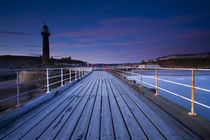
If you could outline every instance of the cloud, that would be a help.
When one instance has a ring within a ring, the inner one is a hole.
[[[118,25],[118,26],[123,24],[130,25],[136,25],[135,27],[143,24],[147,26],[148,25],[165,25],[178,24],[182,24],[190,22],[194,20],[200,19],[201,18],[205,18],[210,16],[210,13],[206,13],[208,14],[196,15],[184,15],[176,16],[165,18],[152,18],[136,17],[124,17],[110,18],[102,20],[99,22],[107,26],[111,26],[116,25],[114,26]]]
[[[5,31],[0,31],[0,34],[4,34],[17,35],[32,35],[32,33],[19,32],[15,32]]]
[[[107,10],[111,9],[116,6],[122,3],[124,1],[122,0],[118,0],[120,1],[115,1],[109,4],[102,7],[102,9]]]
[[[82,42],[104,41],[114,40],[119,39],[123,37],[140,37],[146,34],[146,35],[151,34],[150,38],[151,37],[159,35],[158,36],[158,37],[166,35],[167,35],[168,32],[170,35],[177,32],[177,28],[178,29],[182,30],[180,25],[189,23],[193,21],[201,18],[205,18],[209,16],[209,14],[206,14],[202,15],[185,15],[177,16],[166,18],[154,18],[132,17],[125,17],[109,18],[97,21],[97,27],[91,27],[83,28],[76,32],[65,32],[57,34],[52,38],[61,38],[66,37]],[[184,29],[187,30],[187,28]]]
[[[194,41],[210,41],[210,30],[204,30],[206,31],[200,30],[196,31],[193,31],[189,33],[181,34],[171,37],[172,38],[182,40],[191,41],[189,40]]]
[[[65,33],[62,33],[52,36],[52,38],[56,38],[69,37],[71,38],[74,37],[72,38],[76,37],[80,37],[83,35],[79,33],[63,32]]]

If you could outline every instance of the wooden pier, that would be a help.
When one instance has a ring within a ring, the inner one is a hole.
[[[146,139],[167,139],[171,140],[190,139],[200,139],[199,137],[169,115],[160,108],[148,100],[115,76],[105,71],[93,71],[91,74],[61,94],[58,95],[54,98],[39,106],[17,119],[15,121],[0,129],[0,139],[23,139],[27,140],[38,139],[91,139],[89,140],[98,139],[139,139],[137,140]]]

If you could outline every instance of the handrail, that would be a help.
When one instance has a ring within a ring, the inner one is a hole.
[[[2,99],[0,99],[0,103],[5,102],[12,99],[17,98],[17,103],[16,107],[20,107],[21,105],[20,100],[20,96],[31,93],[32,92],[40,89],[47,88],[46,93],[48,93],[50,92],[50,88],[51,86],[56,84],[61,83],[60,87],[61,86],[62,86],[67,82],[65,81],[69,80],[68,84],[83,77],[89,73],[93,70],[92,67],[69,67],[67,68],[45,68],[21,69],[2,71],[5,72],[16,72],[16,76],[17,76],[15,84],[0,86],[0,91],[4,89],[9,89],[15,87],[17,87],[17,94],[14,96],[9,97]],[[20,83],[20,79],[19,74],[23,71],[42,71],[46,72],[46,77],[29,81],[23,82]],[[31,84],[37,82],[42,81],[45,80],[46,80],[46,85],[44,85],[40,87],[26,91],[21,93],[20,91],[21,85],[27,84]],[[56,74],[57,72],[57,75],[50,76],[50,73],[53,73],[54,70]],[[51,79],[55,79],[53,83],[49,83]],[[54,78],[60,78],[56,81],[55,81],[56,79]],[[60,73],[55,71],[60,71]],[[64,70],[68,70],[66,71],[64,73]],[[66,77],[67,76],[69,77]]]
[[[204,71],[210,71],[210,69],[206,69],[196,68],[161,68],[161,67],[156,69],[160,70],[189,70]],[[143,68],[139,67],[133,67],[127,66],[125,67],[110,67],[107,69],[113,69],[114,68],[121,69],[125,68],[123,69],[133,69],[131,68],[138,69],[149,69],[147,70],[151,69],[149,70],[154,70],[157,68],[154,68],[150,67],[152,68],[147,67],[149,68],[145,68],[141,67]]]
[[[193,86],[185,84],[177,82],[172,81],[159,78],[157,78],[158,80],[170,83],[180,85],[187,87],[191,87],[190,88]],[[208,92],[210,92],[210,90],[203,88],[194,86],[195,89],[202,90]],[[153,78],[151,79],[156,79],[154,75],[154,77],[145,75],[142,74],[142,76],[144,77]],[[133,74],[139,76],[137,75],[141,75],[141,74],[135,73],[133,73]],[[132,74],[132,72],[128,72],[126,73],[131,73]],[[119,69],[118,71],[120,71]]]
[[[149,85],[156,88],[154,96],[155,95],[159,95],[158,93],[158,89],[174,95],[181,98],[191,102],[191,112],[189,112],[189,115],[194,116],[196,116],[196,114],[194,111],[194,103],[204,107],[210,109],[210,106],[204,104],[194,100],[194,89],[201,90],[201,91],[210,92],[210,90],[208,89],[203,88],[195,86],[194,84],[195,78],[194,79],[195,75],[194,72],[197,71],[210,71],[210,69],[200,69],[182,68],[146,68],[128,67],[111,67],[113,68],[108,68],[108,69],[113,71],[114,73],[119,74],[119,75],[127,80],[129,76],[131,79],[132,84],[134,80],[139,81],[140,83],[140,88],[142,88],[142,83]],[[173,81],[164,79],[158,77],[158,71],[160,70],[185,70],[192,71],[192,85],[185,84],[178,82]],[[158,86],[158,81],[162,81],[168,83],[174,84],[186,87],[191,88],[192,92],[191,99],[188,98],[166,89]],[[143,69],[144,70],[155,70],[156,72],[154,76],[150,76],[142,74]],[[146,82],[142,80],[143,78],[141,77],[146,77],[148,78],[155,79],[155,81],[156,85]],[[140,70],[140,74],[134,72],[134,69],[136,69]],[[138,77],[138,76],[141,78],[137,79],[135,76],[134,78],[134,75]]]

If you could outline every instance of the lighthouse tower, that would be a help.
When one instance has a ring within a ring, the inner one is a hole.
[[[48,26],[44,25],[42,28],[41,34],[43,38],[43,51],[42,64],[45,66],[49,66],[49,59],[50,55],[49,48],[49,40],[50,32],[48,28]]]

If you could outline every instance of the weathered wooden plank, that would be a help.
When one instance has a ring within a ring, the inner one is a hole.
[[[73,98],[69,98],[66,102],[63,102],[61,106],[57,107],[53,112],[48,115],[31,129],[27,132],[24,133],[26,134],[21,137],[23,139],[29,139],[33,138],[35,139],[42,134],[45,129],[47,128],[60,116],[62,117],[66,112],[70,112],[76,100],[82,96],[81,94],[81,90],[82,91],[84,87],[85,89],[86,83],[88,86],[88,80],[85,84],[84,82],[83,85],[78,88],[75,92],[71,93],[71,97]]]
[[[94,107],[96,98],[98,91],[101,87],[101,75],[98,76],[99,79],[98,84],[97,82],[91,94],[91,97],[89,98],[87,103],[82,114],[81,115],[80,119],[78,121],[77,126],[76,124],[75,128],[71,134],[70,139],[84,139],[86,136],[89,125],[89,123],[91,119],[91,115],[94,108],[92,107]]]
[[[88,102],[88,100],[91,96],[93,90],[97,83],[99,79],[96,76],[96,82],[94,82],[90,88],[86,92],[86,94],[76,109],[69,118],[68,118],[60,131],[58,131],[57,136],[56,135],[55,139],[69,139],[70,135],[71,135],[73,130],[74,130],[75,126],[78,122],[78,120],[79,120],[82,113],[83,113],[84,109]]]
[[[165,139],[158,130],[152,123],[142,112],[136,105],[128,96],[126,92],[124,91],[124,87],[122,87],[123,85],[118,83],[116,80],[114,81],[110,81],[110,84],[114,86],[118,91],[120,95],[128,107],[130,111],[133,115],[142,129],[149,139]]]
[[[111,112],[113,123],[116,139],[131,139],[129,132],[128,132],[125,124],[123,120],[123,118],[120,112],[119,108],[113,95],[109,84],[108,85],[107,77],[105,77],[105,81],[107,89],[109,103],[111,107]]]
[[[31,120],[35,118],[35,117],[43,112],[57,102],[61,102],[68,97],[76,90],[79,88],[80,88],[80,84],[83,84],[84,82],[88,82],[93,75],[90,75],[92,76],[88,76],[85,80],[80,81],[79,83],[75,85],[71,88],[64,92],[65,93],[60,94],[54,98],[43,104],[33,110],[22,116],[16,120],[0,129],[0,139],[4,138],[5,137],[20,127],[26,123],[30,123]]]
[[[113,126],[112,123],[111,113],[109,104],[108,99],[108,95],[107,91],[106,86],[104,75],[104,73],[102,73],[103,77],[103,82],[101,86],[102,94],[102,104],[101,125],[101,134],[100,138],[105,140],[110,139],[108,140],[115,139]]]
[[[168,125],[174,129],[181,135],[186,139],[201,139],[198,136],[193,133],[187,128],[178,122],[168,114],[149,100],[146,97],[142,96],[136,92],[136,91],[132,89],[131,92],[132,92],[145,103],[146,102],[148,102],[147,107],[148,105],[150,109],[151,107],[153,111],[157,113],[155,114],[161,115],[161,119],[167,122]],[[120,83],[119,86],[116,86],[120,88],[119,89],[125,89],[121,87],[120,87],[121,85]],[[118,81],[113,84],[118,84],[120,82],[118,79]],[[125,85],[125,87],[128,87],[128,85]],[[129,96],[126,94],[125,94],[125,95]],[[128,97],[127,97],[128,99],[130,98]],[[154,132],[153,130],[152,132]]]
[[[44,111],[29,121],[30,122],[25,123],[22,125],[17,129],[11,133],[5,138],[8,139],[15,138],[17,139],[23,136],[25,133],[26,132],[32,128],[34,128],[32,127],[41,121],[47,116],[55,110],[56,110],[57,107],[62,106],[63,103],[68,101],[68,99],[72,97],[71,93],[69,96],[65,96],[67,97],[62,99],[58,102],[56,102],[46,109],[44,110],[46,111]]]
[[[146,115],[148,119],[149,118],[152,122],[161,132],[167,139],[183,139],[183,137],[178,133],[163,120],[154,112],[145,104],[138,98],[137,97],[135,94],[136,94],[136,91],[135,91],[129,87],[128,86],[124,88],[126,92],[129,96],[132,101],[133,99],[133,101],[138,107],[145,115],[145,117]],[[114,78],[114,79],[118,80],[117,78],[113,76]]]
[[[147,138],[141,128],[138,124],[133,115],[130,111],[126,104],[122,98],[119,94],[119,93],[114,86],[114,85],[111,84],[111,80],[113,81],[113,79],[110,79],[108,81],[112,90],[112,92],[116,101],[117,101],[117,103],[121,111],[123,117],[125,121],[123,122],[125,122],[130,133],[132,139],[147,139]],[[112,78],[108,76],[110,75],[107,74],[107,77],[110,78]]]
[[[89,126],[86,138],[91,140],[95,139],[99,139],[100,135],[100,127],[101,113],[100,115],[101,111],[101,96],[102,96],[101,92],[102,92],[100,87],[102,80],[100,80],[98,92],[96,96],[96,99],[92,115],[91,117]]]
[[[85,93],[91,89],[96,81],[95,77],[91,82],[89,82],[81,92],[81,96],[78,96],[77,101],[76,99],[74,103],[72,107],[71,105],[71,110],[70,110],[66,112],[64,112],[58,117],[56,119],[45,131],[40,137],[37,138],[42,139],[49,139],[47,138],[53,139],[59,132],[72,114],[78,107],[81,102],[85,100],[83,99],[87,97],[85,96],[89,96]]]

